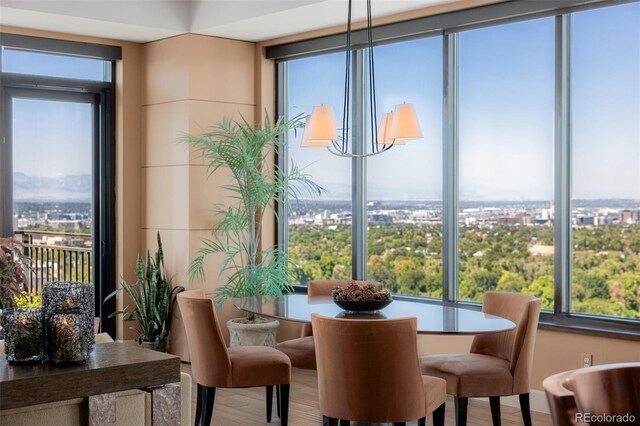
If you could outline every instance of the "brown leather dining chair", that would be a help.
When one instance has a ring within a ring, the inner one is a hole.
[[[444,424],[446,393],[446,382],[439,378],[422,375],[419,366],[417,348],[417,318],[409,318],[373,320],[355,320],[331,318],[313,314],[312,319],[317,360],[319,403],[324,423],[334,424],[339,420],[341,425],[348,425],[349,421],[366,422],[389,422],[399,426],[418,419],[418,425],[425,425],[427,415],[433,413],[434,425],[439,426]]]
[[[290,359],[293,367],[304,369],[316,370],[316,364],[315,349],[311,324],[304,324],[302,329],[300,338],[290,340],[282,342],[275,347],[285,353]],[[349,280],[313,280],[308,282],[307,287],[307,293],[309,298],[320,297],[330,297],[333,289],[337,287],[345,287],[352,283],[359,285],[372,284],[378,290],[382,290],[384,287],[382,283],[369,281]]]
[[[570,426],[586,424],[594,425],[617,424],[631,424],[640,421],[640,362],[603,365],[564,372],[546,378],[542,383],[548,400],[554,426]],[[593,416],[587,420],[586,415]],[[611,417],[597,417],[606,415]]]
[[[422,373],[443,378],[447,383],[447,393],[454,396],[456,419],[456,425],[466,425],[468,397],[489,397],[493,422],[494,426],[500,424],[500,396],[519,395],[523,421],[526,426],[531,426],[529,400],[530,380],[541,301],[535,297],[516,293],[500,292],[487,292],[484,297],[482,309],[484,313],[505,317],[516,324],[515,329],[509,331],[475,336],[468,354],[422,355],[420,359]]]
[[[286,426],[288,422],[289,393],[291,370],[289,358],[281,352],[273,348],[260,346],[251,346],[227,348],[219,324],[212,300],[206,297],[203,290],[191,290],[180,293],[177,298],[184,323],[191,360],[192,375],[197,384],[196,425],[211,425],[216,388],[236,388],[266,386],[267,423],[271,421],[273,386],[278,386],[281,404],[278,408],[281,415],[281,425]]]

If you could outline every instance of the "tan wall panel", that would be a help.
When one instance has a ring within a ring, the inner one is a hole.
[[[208,167],[204,166],[190,166],[189,171],[189,229],[194,230],[209,230],[217,226],[219,219],[215,215],[215,211],[220,205],[227,206],[237,203],[233,200],[229,197],[236,196],[231,192],[226,190],[221,186],[234,183],[229,170],[221,169],[210,175]]]
[[[144,218],[142,228],[189,230],[189,165],[179,166],[147,167],[142,169],[143,177],[145,184],[145,198],[146,202]]]
[[[159,231],[162,240],[166,273],[167,277],[171,279],[171,284],[175,286],[180,285],[189,288],[189,284],[187,278],[187,270],[189,262],[191,259],[189,255],[189,241],[190,235],[189,231],[183,230],[153,229],[145,229],[142,233],[142,245],[141,254],[145,256],[148,249],[153,257],[157,249],[157,232]]]
[[[249,123],[253,122],[255,111],[255,106],[246,104],[230,103],[208,101],[192,100],[189,103],[189,132],[196,135],[208,130],[214,125],[220,122],[225,118],[230,118],[239,122],[244,117]],[[194,164],[201,164],[199,160]]]
[[[143,139],[144,149],[143,166],[154,166],[185,165],[189,163],[190,156],[188,144],[178,142],[183,133],[189,132],[189,100],[143,106],[142,110],[143,122]]]
[[[189,58],[189,99],[237,103],[254,105],[254,43],[244,42],[219,38],[190,34],[182,37],[188,40]]]
[[[534,364],[531,387],[542,390],[542,381],[547,377],[556,373],[581,367],[581,353],[593,354],[593,365],[598,365],[623,362],[640,362],[640,342],[583,335],[545,330],[539,330],[535,352]]]
[[[173,101],[186,100],[189,96],[189,71],[188,67],[189,39],[185,36],[177,36],[149,43],[143,45],[144,76],[143,81],[143,105],[147,105]]]
[[[225,118],[229,118],[238,121],[244,118],[251,122],[254,115],[255,107],[251,105],[207,101],[189,100],[189,133],[193,135],[200,135],[204,132],[211,131],[213,127],[219,123]],[[200,153],[193,150],[189,157],[189,164],[194,165],[201,165],[206,164]]]

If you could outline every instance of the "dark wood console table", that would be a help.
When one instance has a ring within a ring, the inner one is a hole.
[[[88,362],[81,366],[57,367],[49,364],[37,365],[10,365],[4,356],[0,356],[0,410],[16,408],[77,398],[88,398],[89,406],[89,425],[115,424],[115,392],[135,389],[141,389],[151,393],[152,405],[152,424],[157,425],[178,425],[180,420],[180,361],[178,357],[145,349],[135,344],[119,343],[96,344]]]

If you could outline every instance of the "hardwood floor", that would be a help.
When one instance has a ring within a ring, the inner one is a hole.
[[[249,426],[266,425],[265,387],[242,389],[217,389],[212,424],[216,426]],[[289,425],[294,426],[317,426],[322,424],[318,404],[316,371],[293,369],[292,376],[289,418]],[[482,401],[470,401],[468,415],[468,426],[492,425],[489,403]],[[523,425],[519,408],[505,406],[501,406],[502,425]],[[532,411],[533,424],[537,426],[552,425],[549,415]],[[455,420],[453,412],[453,401],[451,397],[447,402],[445,421],[446,425],[455,425]],[[192,417],[195,418],[196,385],[194,381],[192,391]],[[280,421],[276,416],[275,401],[274,395],[274,418],[271,424],[278,426]],[[191,374],[191,365],[182,363],[182,371]],[[428,417],[427,424],[432,424],[432,419]]]

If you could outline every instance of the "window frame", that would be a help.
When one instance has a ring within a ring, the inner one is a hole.
[[[12,226],[12,194],[11,119],[9,115],[12,109],[10,104],[14,96],[28,93],[30,98],[60,100],[79,100],[93,97],[96,108],[94,112],[94,136],[92,172],[94,240],[94,284],[99,283],[95,287],[95,315],[100,318],[101,330],[113,336],[116,331],[115,318],[108,318],[108,314],[116,310],[115,298],[103,303],[106,296],[116,289],[115,265],[116,229],[115,205],[116,171],[116,99],[116,61],[121,59],[121,48],[116,47],[1,33],[1,46],[71,56],[82,56],[110,61],[111,81],[96,81],[26,74],[0,72],[0,98],[3,108],[2,144],[0,144],[0,160],[3,170],[0,180],[2,203],[2,222],[0,226],[0,233],[5,235]]]
[[[417,296],[393,295],[397,299],[457,306],[479,310],[482,304],[458,300],[459,262],[458,251],[459,233],[458,220],[459,208],[458,73],[459,33],[463,31],[546,17],[555,17],[555,79],[554,166],[554,201],[555,209],[554,234],[554,311],[542,311],[540,320],[541,328],[557,329],[575,333],[614,337],[640,341],[640,320],[571,312],[572,254],[571,133],[571,17],[573,12],[637,2],[637,0],[596,0],[588,3],[570,0],[562,3],[561,8],[550,9],[543,1],[536,7],[531,7],[537,2],[509,2],[440,15],[440,23],[430,17],[378,27],[376,45],[435,36],[443,37],[443,279],[443,300]],[[279,116],[286,113],[286,86],[287,60],[319,55],[340,50],[337,46],[344,43],[341,34],[268,48],[267,56],[276,59],[276,108]],[[366,279],[367,252],[366,247],[366,160],[354,158],[352,199],[353,231],[352,251],[354,279]],[[277,223],[277,244],[281,249],[288,250],[288,224],[286,212],[280,209],[278,216],[283,219]],[[355,71],[353,81],[353,99],[363,101],[362,97],[357,97],[357,87],[364,89],[364,80]],[[278,165],[286,167],[288,156],[285,143],[278,157]],[[362,45],[357,45],[352,54],[356,58],[363,55]],[[354,129],[362,125],[362,118],[354,113]],[[479,22],[473,11],[483,10],[479,16],[485,21]],[[441,28],[449,22],[452,28]],[[356,167],[358,159],[362,164]]]

